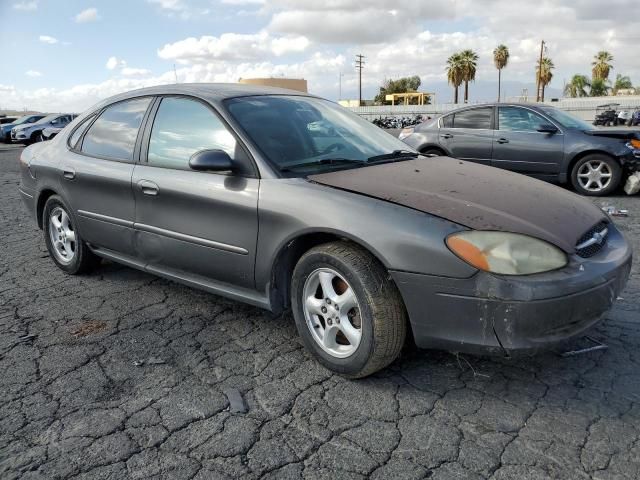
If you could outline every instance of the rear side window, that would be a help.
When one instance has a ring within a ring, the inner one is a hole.
[[[92,156],[103,157],[119,160],[132,161],[135,144],[140,125],[151,99],[147,98],[138,98],[117,103],[108,107],[91,126],[86,134],[82,143],[82,152]]]
[[[453,117],[453,128],[480,129],[491,129],[491,123],[492,107],[487,107],[485,108],[479,108],[461,111],[454,114]]]
[[[72,134],[69,139],[68,144],[71,148],[78,148],[78,142],[82,135],[95,117],[95,114],[88,117],[76,128]]]
[[[236,155],[236,140],[219,118],[207,107],[199,101],[181,98],[170,98],[163,98],[156,114],[150,138],[147,158],[150,166],[179,169],[189,169],[189,159],[196,152],[207,149],[217,149],[225,151],[233,159]]]

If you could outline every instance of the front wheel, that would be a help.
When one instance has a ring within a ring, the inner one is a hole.
[[[76,228],[75,221],[70,213],[70,210],[59,196],[53,195],[47,200],[43,212],[43,231],[47,248],[52,259],[59,268],[69,274],[78,274],[88,272],[98,265],[100,260],[88,247],[82,239]]]
[[[573,168],[571,174],[572,183],[576,191],[584,195],[593,196],[602,196],[610,194],[617,189],[621,181],[622,173],[622,169],[619,163],[612,158],[601,154],[593,154],[586,156],[578,161]]]
[[[348,378],[359,378],[367,376],[387,366],[397,358],[404,344],[406,336],[407,316],[400,294],[382,265],[370,253],[358,246],[345,242],[332,242],[315,247],[303,255],[293,271],[291,294],[292,308],[298,331],[307,349],[327,368]]]

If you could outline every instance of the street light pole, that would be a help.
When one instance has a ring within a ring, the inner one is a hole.
[[[366,57],[360,54],[357,54],[356,57],[356,63],[355,61],[356,68],[359,72],[359,106],[362,106],[362,72],[363,66],[365,62],[362,60]]]
[[[342,100],[342,93],[341,82],[342,78],[344,75],[344,73],[340,72],[339,73],[339,97],[338,99],[339,101]]]

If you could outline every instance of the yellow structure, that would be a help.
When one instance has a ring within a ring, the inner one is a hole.
[[[245,84],[276,87],[300,91],[306,93],[307,93],[307,81],[304,79],[298,79],[282,78],[273,77],[269,78],[240,78],[238,83]]]
[[[402,104],[409,104],[410,99],[416,98],[418,101],[418,105],[424,105],[429,103],[429,99],[435,96],[435,93],[421,92],[407,92],[403,93],[386,94],[385,98],[386,101],[391,101],[394,106],[397,100],[403,100]]]

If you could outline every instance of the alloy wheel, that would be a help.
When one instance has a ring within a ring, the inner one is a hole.
[[[577,179],[581,186],[586,190],[593,192],[598,192],[607,188],[611,181],[613,175],[610,167],[604,161],[596,160],[592,160],[583,164],[579,169],[577,173]]]
[[[339,273],[330,268],[319,268],[309,275],[304,284],[302,301],[305,320],[313,338],[324,351],[336,358],[345,358],[350,356],[358,349],[362,336],[362,324],[360,307],[354,290]]]
[[[69,216],[67,212],[61,207],[57,206],[51,210],[49,218],[49,234],[54,254],[57,260],[65,265],[72,262],[76,253],[76,235]]]

